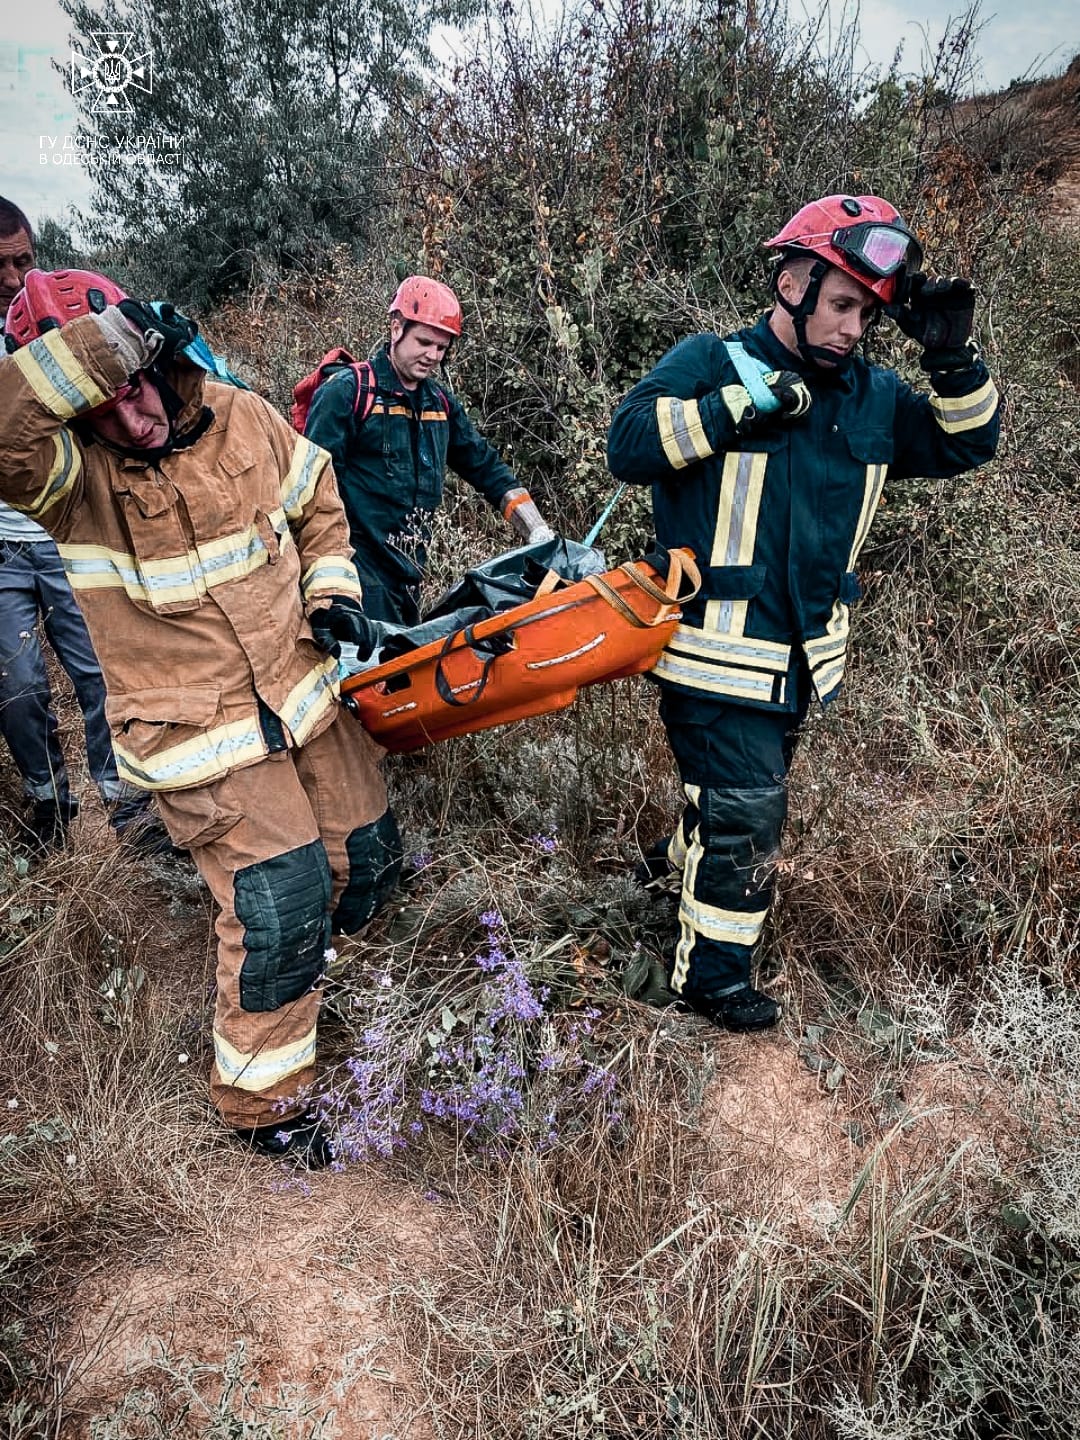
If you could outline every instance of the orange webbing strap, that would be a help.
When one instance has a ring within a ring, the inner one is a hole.
[[[669,566],[665,588],[661,589],[633,562],[624,563],[620,568],[636,586],[662,607],[652,621],[642,619],[602,577],[594,575],[585,576],[586,581],[624,620],[638,628],[650,628],[666,622],[672,608],[683,600],[691,599],[700,590],[701,574],[689,553],[677,549],[669,552]],[[684,572],[693,587],[688,594],[681,597],[679,593]]]
[[[561,586],[565,586],[569,583],[554,570],[549,570],[536,589],[533,598],[539,598],[548,595]]]
[[[680,548],[668,551],[669,565],[665,586],[662,590],[633,562],[628,562],[620,567],[638,587],[658,602],[669,604],[682,603],[693,598],[699,591],[701,584],[701,576],[691,552]],[[692,588],[685,594],[679,594],[684,573]]]

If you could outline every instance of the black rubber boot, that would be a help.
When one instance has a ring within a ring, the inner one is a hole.
[[[273,1124],[246,1130],[240,1128],[234,1132],[239,1140],[257,1153],[275,1158],[283,1158],[298,1167],[313,1170],[325,1168],[334,1162],[335,1156],[332,1137],[329,1130],[321,1120],[310,1112],[304,1113]]]
[[[644,889],[656,894],[680,895],[682,882],[682,872],[674,866],[668,857],[671,836],[660,839],[653,845],[633,871],[634,880]]]
[[[779,1004],[769,996],[749,985],[733,993],[717,996],[685,988],[681,998],[686,1007],[724,1029],[738,1033],[756,1032],[771,1028],[779,1021],[781,1010]]]
[[[63,800],[54,798],[35,800],[31,814],[23,822],[36,850],[43,851],[61,850],[65,844],[68,827],[78,813],[78,802],[69,797]]]
[[[168,856],[179,857],[187,852],[175,846],[160,818],[143,802],[121,801],[109,806],[109,822],[120,843],[127,849],[143,857]]]

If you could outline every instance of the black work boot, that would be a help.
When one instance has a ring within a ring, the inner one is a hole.
[[[239,1140],[257,1153],[271,1157],[285,1159],[299,1168],[313,1170],[325,1168],[334,1162],[335,1156],[332,1136],[328,1127],[311,1111],[281,1121],[252,1129],[237,1129],[234,1133]]]
[[[668,836],[660,839],[653,845],[633,871],[634,880],[644,889],[656,894],[680,895],[682,885],[682,872],[669,860],[669,847],[672,837]]]
[[[109,806],[109,822],[121,845],[141,857],[170,856],[180,856],[186,853],[174,844],[160,818],[150,809],[145,801],[118,801]]]
[[[23,823],[31,838],[35,849],[42,852],[62,849],[65,843],[68,827],[78,813],[78,802],[70,797],[63,799],[51,798],[35,800],[31,813]]]
[[[722,995],[713,995],[685,987],[681,998],[686,1007],[724,1029],[738,1033],[756,1032],[770,1028],[778,1022],[781,1012],[778,1002],[748,984],[744,989]]]

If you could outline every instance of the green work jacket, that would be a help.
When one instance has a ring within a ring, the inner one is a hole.
[[[351,538],[362,580],[372,570],[390,590],[417,583],[423,574],[433,515],[441,500],[448,465],[494,506],[518,483],[495,449],[479,435],[459,401],[448,391],[429,378],[410,391],[401,386],[385,346],[370,357],[376,380],[375,402],[365,421],[356,416],[357,379],[350,366],[331,375],[314,393],[304,434],[330,453],[349,524]]]
[[[703,585],[652,674],[663,685],[688,695],[784,710],[796,709],[795,667],[805,658],[817,697],[824,703],[835,697],[843,679],[851,606],[860,594],[855,565],[881,498],[886,477],[951,477],[985,463],[995,454],[999,427],[997,392],[984,365],[971,349],[968,364],[930,373],[931,394],[919,394],[891,371],[854,357],[840,370],[828,372],[790,353],[772,333],[766,318],[730,337],[770,367],[800,372],[811,390],[813,405],[802,421],[776,421],[748,438],[738,438],[720,389],[740,381],[721,336],[703,333],[680,342],[627,395],[614,414],[608,441],[608,463],[617,479],[651,485],[657,538],[666,546],[689,545],[702,565]]]

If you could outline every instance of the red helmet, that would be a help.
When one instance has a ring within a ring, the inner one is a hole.
[[[98,313],[126,298],[126,294],[112,281],[98,273],[79,270],[60,270],[51,272],[31,268],[25,275],[23,285],[10,304],[4,326],[5,345],[9,353],[52,329],[60,328],[71,320],[92,313]]]
[[[894,207],[877,196],[830,195],[804,205],[775,237],[765,242],[767,248],[820,257],[867,287],[886,305],[897,299],[902,280],[920,271],[922,264],[922,248]]]
[[[461,307],[455,294],[447,285],[425,276],[413,275],[401,282],[389,306],[389,314],[410,322],[422,323],[446,331],[455,336],[460,336],[462,331]]]

